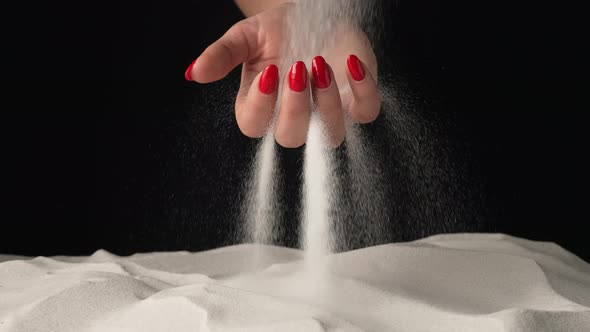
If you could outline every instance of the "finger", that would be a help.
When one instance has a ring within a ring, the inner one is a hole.
[[[255,138],[262,137],[265,133],[270,123],[277,98],[278,78],[278,68],[274,65],[269,65],[260,73],[256,77],[252,83],[245,98],[236,98],[236,117],[237,123],[242,133],[249,137]]]
[[[345,134],[345,127],[341,100],[337,84],[333,78],[333,73],[331,68],[322,56],[317,56],[312,61],[312,92],[316,107],[325,126],[328,132],[328,138],[330,146],[335,148],[341,145],[344,140]]]
[[[371,73],[367,70],[365,65],[354,55],[350,55],[347,60],[347,65],[348,69],[347,74],[349,84],[352,92],[353,98],[348,109],[348,112],[353,121],[360,123],[368,123],[374,121],[379,114],[381,104],[376,82]]]
[[[233,69],[240,64],[255,56],[254,51],[258,49],[257,32],[257,27],[254,21],[244,20],[233,26],[218,40],[209,46],[187,69],[184,76],[188,80],[193,80],[202,83],[209,83],[223,78]]]
[[[284,85],[281,97],[281,105],[275,129],[275,140],[282,146],[288,148],[294,148],[302,146],[306,141],[310,118],[310,99],[307,68],[303,62],[297,61],[291,68],[286,78],[287,82]]]

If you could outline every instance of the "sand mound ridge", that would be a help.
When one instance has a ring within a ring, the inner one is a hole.
[[[302,261],[302,252],[294,249],[248,244],[195,253],[182,252],[138,254],[123,258],[101,250],[88,257],[27,258],[0,255],[0,331],[333,331],[590,331],[590,265],[555,244],[529,241],[499,234],[454,234],[431,237],[413,242],[384,245],[331,255],[325,259],[326,275],[308,273]]]

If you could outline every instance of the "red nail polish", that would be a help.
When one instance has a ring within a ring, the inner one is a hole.
[[[316,56],[312,61],[312,72],[314,79],[315,85],[321,89],[329,87],[331,83],[330,71],[329,70],[325,60],[322,56]]]
[[[299,92],[304,91],[307,86],[307,70],[305,64],[301,61],[297,61],[291,68],[289,75],[289,86],[292,91]]]
[[[185,72],[184,76],[187,81],[193,81],[192,77],[192,73],[191,73],[195,63],[196,63],[197,59],[195,59],[188,67]]]
[[[259,84],[259,89],[262,93],[267,94],[272,94],[275,90],[277,86],[278,80],[278,68],[275,64],[271,64],[264,69],[260,77]]]
[[[353,55],[350,55],[347,60],[347,64],[352,77],[354,80],[359,81],[363,80],[365,77],[365,72],[363,67],[360,61],[357,56]]]

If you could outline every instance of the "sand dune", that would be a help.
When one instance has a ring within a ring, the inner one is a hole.
[[[310,272],[302,261],[302,252],[293,249],[254,245],[239,245],[198,253],[183,252],[139,254],[122,258],[101,250],[89,257],[38,257],[33,259],[0,255],[0,331],[409,331],[590,331],[590,265],[554,244],[537,242],[496,234],[455,234],[432,237],[413,242],[378,246],[329,256],[322,263],[323,273]]]

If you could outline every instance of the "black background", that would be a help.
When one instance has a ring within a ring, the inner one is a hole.
[[[202,250],[231,243],[241,186],[257,142],[242,137],[233,121],[231,105],[239,78],[236,70],[224,81],[206,86],[183,81],[183,70],[200,52],[242,17],[232,1],[194,1],[52,2],[40,4],[26,3],[2,10],[2,82],[5,87],[2,100],[1,140],[2,166],[1,184],[3,195],[0,216],[0,252],[26,255],[89,254],[101,247],[118,254],[159,250]],[[490,4],[473,8],[468,2],[427,0],[401,1],[384,7],[383,16],[387,32],[380,47],[382,71],[390,75],[399,75],[423,104],[423,111],[443,120],[457,157],[470,165],[468,178],[477,179],[479,218],[483,220],[461,230],[507,233],[532,239],[554,241],[588,260],[590,256],[585,230],[590,219],[587,212],[589,117],[575,98],[585,87],[579,64],[581,43],[574,34],[576,22],[552,7]],[[454,229],[431,227],[427,230],[400,230],[396,240],[407,240]],[[297,162],[297,152],[287,153]]]

